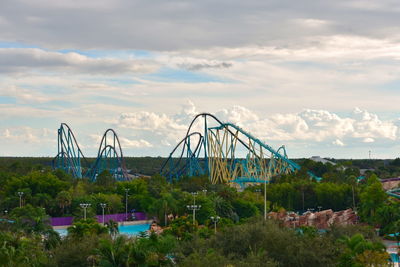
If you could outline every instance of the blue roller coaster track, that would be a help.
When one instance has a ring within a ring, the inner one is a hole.
[[[129,179],[119,139],[116,133],[113,129],[109,129],[103,134],[95,162],[90,164],[82,152],[78,144],[74,134],[70,127],[65,123],[61,123],[60,127],[58,130],[58,152],[52,162],[53,168],[56,169],[61,169],[70,174],[75,178],[87,178],[91,181],[96,181],[98,175],[107,169],[115,179],[121,181],[129,180]]]
[[[207,113],[202,113],[195,116],[189,126],[185,136],[176,146],[162,166],[160,173],[167,178],[168,181],[178,180],[185,176],[189,176],[208,175],[212,183],[236,183],[242,186],[246,183],[268,183],[273,176],[295,172],[300,169],[299,165],[288,158],[285,147],[283,146],[276,150],[271,147],[233,123],[223,123],[218,118],[211,114]],[[309,172],[309,175],[316,180],[320,180],[320,178]]]

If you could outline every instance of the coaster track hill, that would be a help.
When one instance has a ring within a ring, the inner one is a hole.
[[[53,169],[61,169],[70,174],[75,178],[87,178],[91,181],[96,181],[97,176],[105,170],[109,171],[114,178],[119,181],[125,181],[130,179],[126,167],[120,142],[116,132],[112,129],[107,129],[103,135],[101,141],[95,161],[91,165],[80,148],[73,132],[69,126],[65,123],[61,123],[60,127],[58,130],[58,152],[52,162]]]
[[[185,136],[176,146],[162,166],[160,174],[166,177],[169,182],[185,177],[208,175],[212,183],[234,183],[243,187],[247,183],[268,183],[272,177],[279,175],[293,173],[300,169],[299,165],[288,158],[286,151],[285,146],[281,146],[276,150],[233,123],[224,123],[215,116],[208,113],[202,113],[195,116],[190,124]],[[309,172],[310,177],[319,181],[320,178]]]

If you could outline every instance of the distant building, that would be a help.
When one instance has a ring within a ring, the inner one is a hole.
[[[376,170],[373,168],[367,168],[363,169],[360,169],[360,173],[361,175],[365,175],[366,173],[366,172],[370,171],[368,172],[373,172]]]
[[[315,162],[320,162],[324,164],[329,163],[333,165],[335,165],[337,164],[324,158],[322,158],[319,156],[313,156],[309,159]]]

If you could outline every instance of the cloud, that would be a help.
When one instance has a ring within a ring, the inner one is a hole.
[[[157,114],[153,112],[142,111],[134,113],[122,113],[118,119],[117,124],[121,127],[134,129],[141,130],[151,131],[170,130],[182,130],[185,128],[179,124],[170,117],[165,114]]]
[[[53,52],[35,48],[0,48],[0,60],[2,64],[0,67],[0,73],[42,71],[64,73],[73,73],[97,75],[102,74],[113,75],[117,74],[119,75],[129,73],[146,73],[156,71],[158,67],[155,63],[148,60],[122,59],[112,58],[91,58],[75,52],[65,53]]]
[[[153,145],[147,141],[142,139],[138,140],[134,140],[122,137],[118,139],[120,139],[121,145],[124,148],[148,148],[153,147]]]
[[[341,141],[342,140],[337,139],[331,143],[337,146],[340,146],[341,147],[346,145]]]
[[[372,138],[364,138],[363,141],[365,143],[372,143],[376,141]]]
[[[51,133],[55,134],[55,131],[45,128],[40,129],[28,127],[13,127],[11,128],[3,128],[0,132],[0,139],[1,139],[0,143],[11,143],[15,144],[22,143],[26,145],[30,145],[36,143],[40,143],[44,140],[49,141],[52,136],[49,134]]]
[[[236,105],[232,107],[216,111],[215,115],[224,122],[230,122],[235,124],[268,144],[281,144],[287,142],[294,144],[306,144],[328,148],[331,144],[338,147],[361,147],[366,143],[376,143],[380,144],[393,143],[399,140],[399,129],[393,120],[382,120],[375,114],[357,108],[348,116],[342,116],[326,110],[318,110],[306,109],[297,113],[274,114],[264,117],[245,107]],[[175,144],[184,137],[187,128],[194,115],[190,112],[185,113],[181,111],[180,115],[171,115],[142,112],[131,114],[121,114],[118,122],[119,126],[135,129],[135,133],[140,136],[148,136],[154,134],[155,140],[149,141],[155,146],[166,147]],[[203,132],[203,128],[196,126],[191,130]],[[197,110],[192,103],[188,103],[191,111]],[[212,127],[215,123],[211,120],[208,126]]]
[[[238,125],[243,129],[272,147],[276,148],[286,143],[290,155],[308,156],[326,151],[327,156],[346,157],[356,157],[362,154],[366,145],[378,155],[380,148],[387,148],[386,153],[396,148],[396,144],[400,139],[400,129],[396,120],[382,119],[376,114],[357,108],[345,116],[326,110],[305,109],[299,112],[291,113],[275,113],[267,115],[239,105],[235,105],[212,112],[223,122],[231,122]],[[164,113],[143,111],[131,112],[124,112],[109,122],[109,127],[117,131],[124,154],[128,156],[157,155],[166,156],[185,135],[188,127],[194,116],[200,112],[198,107],[191,101],[187,101],[180,109],[175,107],[175,112],[168,114]],[[25,127],[0,128],[0,143],[4,148],[3,154],[10,155],[12,150],[19,155],[28,155],[25,153],[41,153],[38,155],[52,155],[56,153],[56,134],[54,129]],[[103,123],[88,124],[86,120],[73,120],[72,126],[77,139],[86,156],[94,156],[97,152],[101,135],[95,133],[102,133],[108,126]],[[194,125],[192,131],[204,131],[201,118]],[[209,127],[216,125],[213,120],[209,120]]]
[[[366,1],[322,1],[318,2],[306,0],[294,2],[288,0],[277,2],[252,0],[244,2],[239,0],[225,1],[181,1],[177,0],[167,1],[148,1],[142,0],[133,2],[128,0],[113,1],[107,0],[86,2],[63,0],[54,2],[46,0],[33,1],[4,1],[0,15],[6,23],[0,23],[0,29],[4,41],[14,42],[18,40],[28,43],[55,47],[87,49],[133,49],[166,51],[195,48],[228,47],[239,47],[249,45],[265,45],[282,46],[295,44],[299,46],[308,45],[304,41],[304,37],[310,40],[322,35],[351,34],[355,36],[369,36],[383,39],[393,37],[400,19],[395,12],[400,9],[398,3],[389,0],[376,2]]]

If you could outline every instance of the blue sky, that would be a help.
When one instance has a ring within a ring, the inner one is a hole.
[[[177,1],[121,1],[101,0],[91,1],[5,0],[0,11],[0,143],[0,156],[52,156],[56,154],[57,129],[62,121],[72,127],[85,154],[92,157],[96,152],[100,136],[107,128],[113,128],[119,133],[125,154],[131,156],[166,156],[183,136],[189,122],[199,111],[217,114],[222,120],[236,123],[273,147],[285,144],[290,157],[310,157],[315,155],[343,158],[366,158],[370,150],[375,158],[393,158],[399,156],[400,48],[400,4],[395,1],[339,1],[319,3],[312,1]]]

